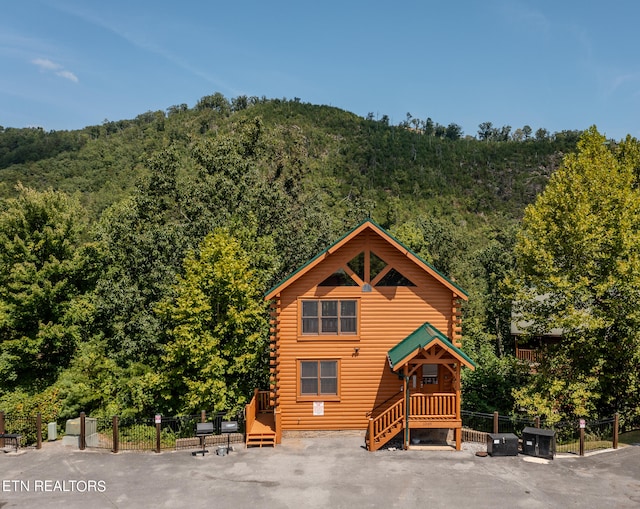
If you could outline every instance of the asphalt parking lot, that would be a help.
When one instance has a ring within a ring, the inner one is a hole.
[[[57,507],[74,508],[234,508],[406,508],[419,507],[442,508],[457,507],[490,508],[636,508],[640,507],[640,446],[631,446],[581,457],[556,457],[555,461],[528,457],[481,457],[474,455],[478,447],[467,446],[461,451],[385,450],[369,453],[362,448],[362,437],[346,437],[286,439],[278,448],[246,448],[239,446],[225,457],[212,454],[194,457],[187,451],[152,453],[78,451],[64,447],[58,442],[44,445],[41,450],[27,449],[18,453],[0,453],[0,509]]]

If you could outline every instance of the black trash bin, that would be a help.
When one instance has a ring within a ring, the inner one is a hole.
[[[494,433],[487,435],[487,453],[491,456],[518,456],[518,437],[512,433]]]
[[[523,454],[542,458],[553,459],[555,452],[555,431],[553,430],[530,427],[526,427],[523,431],[522,438],[522,450]]]

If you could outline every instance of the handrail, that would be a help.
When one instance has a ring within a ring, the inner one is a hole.
[[[254,395],[250,403],[246,405],[245,410],[245,429],[247,436],[250,432],[252,428],[256,418],[256,414],[257,398],[259,391],[257,388],[254,392]]]
[[[404,398],[402,398],[374,419],[375,418],[370,418],[369,433],[369,450],[373,451],[377,449],[376,442],[396,426],[403,421],[405,415],[404,406]]]
[[[390,397],[386,399],[386,400],[375,407],[370,411],[366,413],[366,417],[371,417],[376,411],[377,410],[381,408],[389,402],[398,397],[402,397],[402,393],[397,393],[395,394],[394,394]]]

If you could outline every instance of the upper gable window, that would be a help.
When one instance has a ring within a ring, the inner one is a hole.
[[[398,271],[392,268],[391,270],[384,275],[376,285],[378,287],[408,286],[406,287],[416,286],[414,283],[404,276]]]
[[[357,283],[346,273],[344,269],[339,269],[324,280],[317,286],[324,286],[322,287],[331,286],[357,286]]]
[[[370,253],[370,280],[373,280],[387,265],[387,263],[379,257],[372,251]]]
[[[365,280],[365,253],[361,251],[358,255],[348,262],[348,266],[361,280]]]

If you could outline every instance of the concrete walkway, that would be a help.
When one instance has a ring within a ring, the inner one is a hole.
[[[370,453],[362,448],[362,437],[344,437],[288,439],[276,448],[245,449],[242,445],[225,457],[212,454],[193,457],[189,451],[154,453],[118,453],[70,450],[57,443],[44,445],[42,450],[0,454],[0,509],[56,507],[91,509],[110,508],[280,508],[452,508],[640,508],[640,447],[633,446],[583,457],[558,457],[553,461],[527,457],[478,457],[470,444],[461,451],[418,451],[386,450]]]

